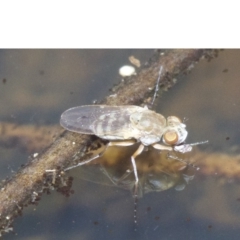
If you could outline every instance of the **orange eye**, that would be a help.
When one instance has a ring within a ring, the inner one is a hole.
[[[178,141],[178,136],[176,131],[168,131],[163,135],[164,141],[165,143],[171,145],[173,145],[177,143]]]

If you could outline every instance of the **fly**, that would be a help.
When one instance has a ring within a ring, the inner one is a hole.
[[[135,179],[134,189],[135,207],[135,214],[134,216],[136,224],[136,210],[137,194],[139,179],[135,160],[137,156],[141,154],[145,146],[151,146],[156,149],[160,150],[175,151],[183,153],[191,151],[194,144],[184,144],[188,134],[185,124],[176,116],[171,116],[166,118],[162,115],[145,107],[141,107],[132,105],[119,106],[97,105],[85,105],[71,108],[65,111],[61,116],[60,122],[61,126],[70,131],[84,134],[95,135],[103,139],[111,141],[107,145],[103,152],[92,158],[65,169],[68,170],[86,164],[99,157],[102,156],[108,146],[129,146],[138,142],[141,144],[131,157],[131,161]],[[159,81],[162,69],[161,66],[152,105],[156,97],[156,92],[158,89]]]

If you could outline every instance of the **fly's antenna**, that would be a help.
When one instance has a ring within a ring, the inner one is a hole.
[[[159,70],[158,78],[157,81],[154,94],[151,104],[151,108],[153,108],[153,105],[155,100],[157,96],[157,94],[159,90],[159,85],[162,72],[163,68],[162,65]]]
[[[184,117],[182,122],[185,123],[189,120],[188,118]]]
[[[176,156],[173,156],[168,153],[167,154],[167,158],[171,158],[172,159],[177,160],[186,164],[186,165],[191,167],[197,170],[197,171],[201,168],[197,166],[182,159]]]
[[[205,144],[209,142],[207,139],[206,141],[202,141],[194,143],[189,144],[187,145],[194,146],[202,144]]]
[[[201,144],[205,144],[209,142],[208,140],[204,141],[188,144],[185,144],[175,145],[173,149],[178,152],[184,153],[192,151],[192,146],[200,145]]]

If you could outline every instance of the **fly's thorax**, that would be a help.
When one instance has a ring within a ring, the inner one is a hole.
[[[163,141],[165,144],[172,145],[177,145],[182,143],[186,140],[188,133],[186,129],[186,125],[182,123],[182,121],[177,117],[175,116],[171,116],[167,118],[167,125],[164,132],[163,137]]]
[[[140,112],[136,112],[131,114],[130,116],[130,120],[133,128],[135,128],[139,130],[140,131],[150,134],[158,135],[161,136],[164,131],[164,129],[166,126],[166,119],[160,114],[158,114],[150,110],[145,110],[144,108],[144,111]]]
[[[144,146],[149,146],[160,141],[161,139],[162,138],[155,135],[144,135],[140,137],[139,140]]]

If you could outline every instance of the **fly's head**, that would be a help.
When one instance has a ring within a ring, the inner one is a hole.
[[[163,136],[163,142],[168,145],[178,145],[182,143],[186,140],[188,133],[186,129],[186,125],[182,123],[182,122],[178,117],[174,116],[171,116],[167,118],[167,122],[165,130]]]

